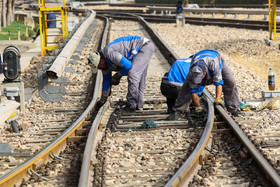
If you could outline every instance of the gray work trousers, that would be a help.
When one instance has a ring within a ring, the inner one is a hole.
[[[135,108],[142,109],[143,109],[144,95],[146,77],[150,60],[154,52],[154,47],[153,43],[149,41],[140,48],[142,49],[139,50],[137,55],[133,58],[132,63],[133,64],[131,69],[129,70],[127,78],[128,80],[128,92],[126,98],[130,108],[137,109]]]
[[[222,90],[224,95],[224,99],[226,106],[227,110],[232,113],[240,110],[240,105],[239,101],[237,88],[235,80],[228,66],[224,61],[223,63],[222,72],[222,76],[224,83],[222,86]],[[175,105],[173,108],[174,111],[177,111],[184,112],[189,105],[191,101],[192,97],[191,98],[191,93],[189,93],[190,86],[189,83],[189,74],[188,74],[185,80],[181,90],[179,94]]]

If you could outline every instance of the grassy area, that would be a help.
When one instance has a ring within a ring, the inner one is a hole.
[[[0,32],[0,40],[9,40],[9,31],[10,31],[11,38],[10,39],[13,40],[18,40],[18,27],[20,27],[20,35],[25,35],[26,33],[26,26],[25,26],[23,21],[15,21],[10,24],[10,25],[6,27],[2,27],[2,32]],[[28,27],[29,36],[30,35],[34,35],[34,31],[33,31],[32,27]],[[26,38],[21,37],[23,41]]]

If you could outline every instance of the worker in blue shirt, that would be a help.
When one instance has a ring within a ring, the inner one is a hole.
[[[101,107],[107,100],[108,97],[111,93],[111,86],[119,84],[120,80],[123,76],[127,76],[128,84],[128,92],[126,96],[127,102],[125,108],[122,110],[129,112],[133,112],[137,109],[141,110],[143,109],[144,97],[145,81],[147,73],[149,63],[152,55],[154,51],[154,46],[152,42],[147,38],[135,35],[136,36],[127,36],[118,38],[113,41],[99,51],[100,52],[91,53],[88,59],[90,64],[93,68],[97,68],[101,70],[103,75],[102,91],[102,95],[101,99],[97,103],[97,108]],[[116,71],[116,72],[112,77],[112,71]]]
[[[206,49],[199,52],[192,56],[192,59],[190,67],[189,72],[184,83],[173,108],[173,113],[167,118],[171,120],[180,118],[191,101],[196,106],[195,113],[198,114],[202,113],[204,110],[200,104],[199,95],[202,93],[205,86],[213,84],[216,86],[216,98],[213,104],[224,106],[224,103],[221,97],[223,91],[224,97],[225,105],[228,111],[234,116],[240,116],[244,115],[240,109],[240,105],[236,83],[234,78],[228,66],[224,61],[218,52],[214,50]]]
[[[180,59],[175,61],[172,65],[170,69],[164,76],[162,79],[161,86],[160,85],[161,92],[166,98],[167,99],[168,113],[173,113],[172,108],[175,104],[178,95],[189,71],[190,66],[191,62],[191,58],[183,58],[185,59]]]

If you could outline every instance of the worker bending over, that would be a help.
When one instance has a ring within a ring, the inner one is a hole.
[[[213,104],[224,106],[224,103],[221,97],[223,91],[224,97],[225,105],[228,111],[234,116],[244,115],[240,110],[240,105],[236,83],[234,78],[228,66],[217,51],[213,50],[206,49],[198,52],[192,56],[192,59],[189,72],[184,83],[173,108],[173,113],[169,115],[168,119],[173,120],[180,118],[186,108],[192,100],[196,108],[194,113],[198,114],[202,113],[204,110],[200,103],[199,95],[201,95],[205,86],[207,85],[214,84],[216,87],[216,98]]]
[[[123,76],[127,76],[128,84],[128,92],[126,96],[127,102],[125,108],[122,110],[129,112],[133,112],[137,109],[142,110],[143,108],[145,81],[147,73],[149,63],[152,55],[154,51],[154,46],[152,42],[146,38],[142,37],[135,35],[137,36],[127,36],[118,38],[114,40],[98,52],[92,53],[90,54],[88,59],[90,64],[93,68],[97,68],[101,70],[103,75],[102,91],[102,95],[101,99],[97,103],[97,108],[99,108],[106,102],[108,97],[111,93],[111,86],[120,84],[120,80]],[[116,71],[116,72],[112,77],[112,71]]]
[[[180,59],[175,61],[172,65],[169,71],[163,76],[160,88],[161,89],[161,93],[165,96],[167,100],[167,104],[168,108],[167,112],[170,113],[174,112],[172,109],[175,104],[176,100],[185,80],[187,75],[188,74],[191,62],[191,58],[187,58],[183,59]]]

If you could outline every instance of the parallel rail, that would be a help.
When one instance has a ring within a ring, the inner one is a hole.
[[[29,159],[11,171],[0,177],[0,186],[12,186],[17,183],[21,182],[21,180],[29,175],[28,172],[29,172],[36,169],[39,165],[41,165],[51,159],[50,154],[57,154],[62,150],[64,149],[67,144],[67,139],[73,136],[75,136],[76,132],[76,130],[80,129],[87,120],[90,119],[91,115],[93,111],[97,100],[100,87],[101,74],[99,71],[97,74],[92,101],[91,101],[86,109],[78,119],[66,130],[56,139],[51,143],[43,149],[37,153]]]

